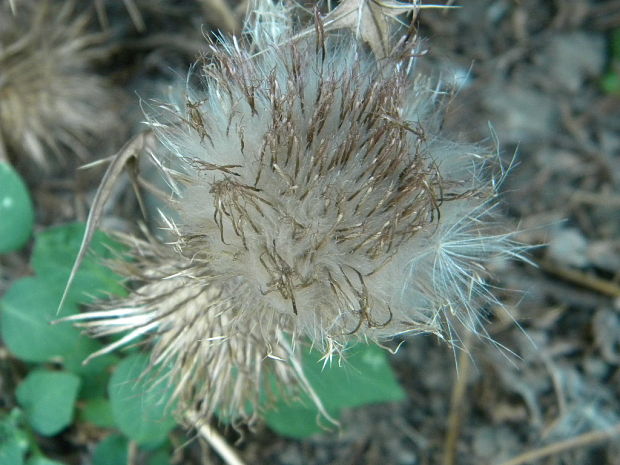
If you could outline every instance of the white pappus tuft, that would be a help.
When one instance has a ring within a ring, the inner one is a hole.
[[[310,390],[298,365],[299,345],[306,342],[323,351],[326,360],[345,351],[348,342],[359,340],[382,341],[406,333],[433,333],[452,341],[455,321],[477,332],[481,307],[494,299],[485,283],[486,263],[498,256],[517,256],[520,249],[509,234],[498,233],[492,215],[497,187],[486,166],[495,163],[495,153],[479,153],[479,147],[446,140],[440,130],[445,95],[430,78],[416,74],[417,45],[414,39],[403,40],[388,57],[379,59],[347,34],[326,33],[318,19],[313,34],[296,34],[284,8],[274,6],[257,12],[248,43],[226,42],[211,46],[208,55],[197,66],[201,84],[185,86],[180,99],[155,105],[148,112],[148,121],[166,150],[153,153],[171,191],[164,223],[174,239],[169,243],[132,239],[135,261],[118,265],[134,289],[127,297],[101,304],[103,308],[77,317],[98,336],[128,331],[124,337],[102,350],[107,352],[147,335],[153,346],[152,362],[170,364],[178,398],[209,416],[216,411],[251,422],[257,410],[247,411],[247,404],[258,404],[260,388],[268,389],[266,372],[274,373],[282,384]]]

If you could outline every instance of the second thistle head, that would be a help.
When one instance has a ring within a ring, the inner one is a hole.
[[[57,2],[53,0],[38,1],[22,1],[12,14],[9,1],[0,2],[0,158],[7,158],[20,167],[50,168],[53,164],[51,157],[56,156],[56,161],[65,161],[67,153],[85,158],[92,141],[101,141],[107,129],[118,128],[113,110],[116,95],[104,78],[93,72],[92,63],[103,55],[103,35],[88,32],[89,17],[86,13],[77,14],[77,1]]]

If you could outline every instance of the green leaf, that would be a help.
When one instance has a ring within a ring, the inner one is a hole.
[[[35,456],[29,459],[26,463],[26,465],[64,465],[63,463],[53,460],[50,459],[46,457],[42,456],[38,455],[40,456]]]
[[[620,66],[617,66],[618,70],[612,70],[603,76],[601,83],[602,88],[605,93],[612,94],[620,94]]]
[[[18,424],[21,413],[18,409],[14,409],[10,414],[0,418],[0,464],[22,465],[24,462],[24,457],[30,446],[27,434],[19,428]]]
[[[135,354],[128,357],[121,362],[110,379],[109,390],[109,395],[115,420],[120,430],[139,444],[156,443],[163,441],[169,432],[176,424],[172,414],[172,408],[170,404],[172,390],[165,381],[160,382],[160,378],[155,376],[156,371],[146,372],[149,366],[148,356],[141,354]]]
[[[90,354],[99,349],[102,345],[90,339],[81,336],[80,341],[85,339],[92,344],[86,345],[82,344],[78,344],[78,348],[74,354],[65,356],[64,361],[64,365],[67,370],[79,375],[82,379],[82,383],[79,395],[79,399],[90,399],[105,396],[107,392],[107,387],[111,373],[110,367],[116,364],[120,358],[113,354],[105,354],[92,359],[85,365],[83,363],[86,354]]]
[[[611,58],[615,60],[620,60],[620,28],[615,28],[611,33],[610,38],[610,42]]]
[[[25,451],[20,447],[20,445],[15,438],[4,438],[0,440],[0,463],[3,464],[22,465],[24,462]]]
[[[34,211],[31,199],[25,183],[17,172],[8,163],[0,162],[0,219],[0,254],[20,249],[30,238],[34,221]]]
[[[120,435],[112,435],[101,441],[96,447],[93,453],[92,461],[93,465],[119,465],[128,463],[128,439]]]
[[[37,235],[32,258],[32,265],[38,275],[51,284],[54,289],[59,289],[60,293],[55,304],[58,304],[80,246],[85,228],[84,223],[73,223],[49,229]],[[96,232],[89,250],[90,252],[77,273],[69,294],[68,300],[74,300],[80,303],[87,303],[96,298],[104,297],[109,294],[123,295],[125,291],[120,282],[120,277],[101,263],[105,260],[118,256],[124,248],[104,233]]]
[[[375,345],[358,344],[349,350],[340,367],[336,362],[324,368],[321,359],[322,354],[317,351],[305,353],[303,359],[304,373],[330,415],[337,417],[340,409],[390,401],[402,401],[405,397],[405,393],[398,383],[388,361],[384,350]],[[265,416],[267,424],[279,434],[296,438],[303,438],[322,431],[331,425],[321,421],[319,413],[310,398],[303,393],[298,401],[288,403],[281,398],[272,409],[267,411]]]
[[[65,357],[76,358],[82,360],[99,347],[98,343],[81,335],[79,330],[70,324],[51,325],[49,321],[78,312],[74,303],[68,303],[60,314],[56,313],[60,290],[51,288],[46,282],[37,277],[19,279],[9,290],[0,304],[2,311],[0,318],[2,337],[9,350],[20,359],[31,362],[44,362],[54,359],[62,361]]]
[[[303,361],[304,371],[310,383],[314,388],[327,409],[339,409],[347,407],[354,407],[374,403],[403,400],[406,396],[402,388],[398,383],[391,367],[385,350],[375,345],[365,344],[357,344],[351,348],[339,367],[336,360],[331,365],[323,368],[322,354],[317,351],[306,353]]]
[[[81,419],[103,428],[115,428],[116,426],[115,420],[109,400],[104,398],[94,398],[87,401],[81,411]]]
[[[147,461],[148,465],[171,465],[171,455],[169,451],[165,450],[158,450],[151,455]]]
[[[609,68],[602,78],[601,83],[602,90],[606,93],[613,94],[620,94],[620,28],[615,28],[609,36],[610,53]]]
[[[42,362],[52,360],[64,362],[71,371],[88,376],[89,381],[97,373],[102,374],[110,362],[95,362],[84,368],[80,363],[90,354],[101,348],[101,344],[83,335],[69,323],[50,325],[50,321],[77,313],[79,303],[85,303],[93,299],[87,294],[103,296],[108,293],[124,293],[118,277],[98,261],[102,258],[109,258],[122,248],[103,233],[96,234],[92,246],[99,258],[89,257],[77,275],[74,287],[59,314],[57,310],[71,267],[79,246],[84,228],[80,223],[53,228],[37,235],[31,264],[38,273],[36,277],[24,278],[14,284],[0,303],[2,336],[10,351],[23,361]],[[105,377],[101,380],[105,385]]]
[[[333,429],[333,425],[322,423],[325,428],[321,428],[321,417],[318,411],[311,403],[309,399],[304,399],[288,404],[282,401],[265,413],[265,421],[270,428],[279,434],[283,436],[301,439],[311,436],[314,434],[327,431]],[[328,411],[333,418],[338,416],[338,412]]]
[[[19,385],[17,389],[17,398],[25,413],[27,420],[34,430],[45,436],[51,436],[58,433],[71,424],[73,417],[73,411],[80,383],[79,377],[71,373],[42,370],[34,370]]]

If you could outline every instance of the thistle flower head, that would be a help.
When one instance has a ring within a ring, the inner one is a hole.
[[[111,96],[109,89],[102,78],[89,72],[90,63],[100,52],[96,45],[103,38],[99,35],[87,33],[88,16],[74,16],[74,2],[66,2],[57,8],[52,8],[53,2],[47,0],[40,2],[21,2],[15,14],[11,13],[8,2],[0,2],[0,155],[24,165],[32,161],[39,167],[49,167],[50,151],[60,159],[66,152],[84,156],[87,152],[86,146],[95,137],[113,125],[114,119],[110,104]]]
[[[199,63],[200,84],[183,87],[181,98],[152,106],[147,119],[167,151],[153,154],[170,188],[169,214],[164,214],[165,225],[174,239],[169,243],[134,240],[135,260],[121,269],[136,287],[128,297],[105,304],[106,309],[78,316],[99,336],[128,330],[128,334],[103,351],[108,351],[146,334],[153,342],[153,363],[170,363],[178,396],[209,414],[219,409],[249,421],[248,402],[256,405],[269,371],[282,383],[308,387],[297,364],[298,345],[307,341],[329,357],[343,352],[350,341],[361,340],[381,341],[404,333],[431,332],[451,340],[451,328],[455,320],[477,330],[480,307],[491,298],[484,283],[485,263],[496,255],[517,253],[508,235],[494,234],[488,219],[497,187],[485,170],[493,155],[479,154],[473,146],[445,140],[440,131],[444,95],[430,79],[416,74],[417,44],[406,40],[387,58],[378,59],[354,39],[325,33],[319,21],[312,36],[296,35],[284,11],[275,9],[257,19],[251,33],[251,45],[227,42],[211,47],[208,56]]]

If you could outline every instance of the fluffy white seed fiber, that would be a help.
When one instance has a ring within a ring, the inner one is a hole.
[[[170,363],[178,395],[187,405],[198,406],[206,416],[217,410],[251,422],[247,404],[256,402],[269,372],[275,373],[280,383],[308,389],[296,364],[300,345],[306,341],[323,351],[327,360],[355,339],[381,341],[405,333],[431,332],[452,341],[454,322],[477,331],[481,307],[493,299],[484,282],[485,262],[499,255],[513,255],[519,251],[507,235],[495,233],[490,217],[496,187],[485,166],[496,157],[492,154],[478,154],[475,147],[443,139],[440,129],[444,95],[431,80],[416,73],[416,43],[405,40],[392,56],[379,60],[345,34],[324,36],[319,23],[313,36],[297,39],[284,11],[276,9],[257,17],[249,43],[226,42],[213,47],[199,66],[200,85],[184,87],[181,98],[154,106],[149,112],[149,122],[168,151],[154,154],[171,190],[166,224],[175,239],[172,243],[133,240],[136,261],[121,268],[135,289],[128,297],[105,304],[104,310],[80,315],[99,336],[128,330],[127,336],[103,350],[108,351],[147,334],[153,345],[153,363]]]

